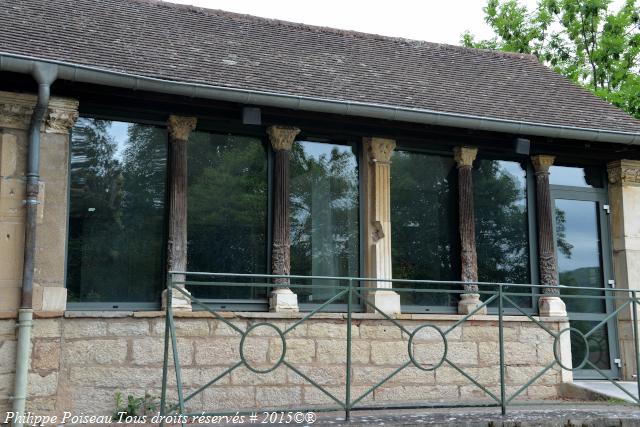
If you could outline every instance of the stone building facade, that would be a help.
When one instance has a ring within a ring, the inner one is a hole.
[[[43,29],[60,20],[60,10],[43,0],[13,7],[12,25],[0,26],[0,411],[11,411],[21,380],[27,382],[26,409],[38,413],[111,414],[116,393],[156,397],[162,394],[167,316],[175,318],[175,335],[182,378],[178,384],[172,354],[168,351],[168,402],[176,402],[179,384],[186,396],[218,377],[216,383],[186,401],[186,412],[327,407],[346,400],[361,407],[403,404],[499,403],[508,398],[536,400],[557,398],[574,378],[632,379],[638,368],[635,301],[640,285],[640,123],[555,74],[530,57],[413,42],[133,0],[103,0],[125,26],[116,30],[90,0],[66,0],[70,8],[95,15],[99,36],[77,47],[71,37],[18,44],[26,22]],[[36,222],[28,226],[28,159],[40,142]],[[33,254],[33,303],[24,303],[24,258]],[[51,92],[40,131],[29,132],[39,99]],[[217,289],[201,292],[197,272],[217,273]],[[73,15],[66,26],[41,33],[81,31],[85,22]],[[177,21],[185,29],[169,40],[162,24]],[[354,300],[336,294],[346,281],[356,287]],[[26,229],[36,232],[34,253],[25,243]],[[497,292],[506,292],[511,300],[501,312]],[[18,335],[28,329],[32,336],[20,346]],[[115,49],[123,39],[131,51]],[[194,45],[208,46],[203,56]]]

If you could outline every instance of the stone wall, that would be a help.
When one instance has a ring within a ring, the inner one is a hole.
[[[114,409],[114,396],[117,391],[142,397],[145,393],[160,396],[162,377],[163,340],[165,324],[161,313],[116,313],[109,317],[40,318],[35,320],[27,409],[40,413],[59,413],[66,410],[86,414],[110,414]],[[282,365],[267,374],[255,374],[242,365],[223,378],[219,383],[188,402],[188,410],[237,410],[242,408],[293,407],[330,404],[332,400],[287,367]],[[321,318],[306,321],[286,334],[286,351],[284,359],[340,399],[344,399],[346,339],[346,321],[343,314],[323,314]],[[201,313],[186,313],[176,320],[177,340],[185,392],[189,393],[240,361],[240,334],[224,323]],[[408,360],[408,336],[392,323],[369,314],[355,314],[352,329],[352,399],[356,398]],[[424,371],[410,365],[362,401],[366,404],[415,401],[424,402],[488,400],[477,387],[445,363],[434,371]],[[499,397],[499,369],[498,330],[495,316],[477,316],[448,333],[448,358]],[[511,394],[553,359],[553,337],[525,317],[505,317],[505,337],[507,393]],[[258,369],[268,369],[281,355],[281,340],[275,329],[259,326],[247,335],[243,352],[250,364]],[[0,331],[3,335],[0,356],[0,411],[9,409],[8,397],[12,391],[15,348],[14,320],[1,320]],[[434,329],[424,328],[415,336],[413,355],[419,363],[434,363],[441,358],[443,343]],[[522,394],[522,399],[556,398],[563,373],[556,367],[545,374]],[[243,331],[256,323],[271,322],[283,331],[298,319],[277,317],[267,312],[235,316],[228,314],[228,320]],[[445,330],[461,316],[401,315],[401,322],[409,332],[428,322]],[[174,370],[170,370],[171,400],[176,401]],[[562,321],[545,322],[554,331],[566,326]],[[98,314],[67,312],[67,316],[94,316]]]
[[[68,215],[67,211],[69,130],[77,117],[78,101],[52,96],[41,135],[40,183],[39,187],[34,282],[34,309],[38,311],[53,311],[62,312],[66,306],[66,291],[64,287],[65,249]],[[19,305],[24,254],[25,192],[25,182],[27,151],[27,132],[36,99],[36,95],[0,92],[0,317],[15,316]]]

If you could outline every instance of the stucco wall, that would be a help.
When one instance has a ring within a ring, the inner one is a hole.
[[[87,414],[111,414],[114,409],[114,396],[117,391],[143,397],[145,393],[160,396],[162,372],[164,317],[127,317],[117,318],[56,318],[35,320],[28,409],[39,413],[68,411]],[[223,378],[220,383],[189,401],[188,408],[192,410],[237,410],[242,408],[295,407],[330,404],[331,400],[288,368],[282,365],[270,373],[258,375],[242,366]],[[287,334],[285,360],[325,387],[339,399],[344,399],[346,338],[346,322],[341,314],[304,322]],[[176,319],[178,346],[185,392],[189,393],[239,361],[240,335],[221,321],[211,318],[193,317],[199,314],[183,314],[192,317]],[[353,381],[352,398],[356,398],[408,360],[408,337],[389,321],[364,314],[355,317],[352,328]],[[422,371],[411,365],[363,401],[367,403],[420,401],[425,402],[441,402],[487,400],[482,391],[446,364],[433,371]],[[497,323],[494,317],[482,316],[454,328],[448,335],[448,358],[499,397],[499,360]],[[507,394],[511,394],[553,360],[553,337],[524,317],[507,317],[504,331],[505,341]],[[256,367],[266,370],[281,354],[280,340],[273,329],[261,327],[253,330],[245,344],[245,354]],[[556,367],[545,374],[521,396],[527,399],[553,398],[558,395],[557,384],[561,383],[561,371]],[[432,363],[441,357],[443,343],[434,333],[416,337],[414,354],[419,363]],[[248,317],[228,317],[241,331],[256,323],[271,322],[283,330],[297,320],[274,318],[266,314],[247,314]],[[459,316],[424,315],[418,320],[411,320],[411,314],[400,322],[410,331],[424,324],[433,324],[446,331]],[[6,409],[13,376],[0,373],[0,409]],[[14,341],[6,340],[0,349],[3,367],[13,365]],[[0,330],[12,334],[13,320],[0,321]],[[170,378],[172,400],[176,402],[174,370]],[[555,332],[564,326],[558,322],[546,322]],[[157,312],[144,316],[160,316]]]

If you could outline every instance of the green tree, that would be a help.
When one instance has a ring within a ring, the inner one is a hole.
[[[485,10],[485,20],[496,34],[492,39],[477,41],[469,31],[462,35],[463,46],[531,54],[535,55],[540,61],[601,97],[640,119],[640,9],[634,0],[626,0],[617,12],[611,10],[612,0],[539,0],[536,9],[530,10],[516,0],[488,0]]]

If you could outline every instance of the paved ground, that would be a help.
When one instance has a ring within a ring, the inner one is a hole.
[[[624,400],[628,402],[634,402],[633,398],[608,381],[574,381],[573,384],[579,387],[614,398]],[[618,381],[617,383],[637,399],[638,397],[638,386],[637,382]]]
[[[598,405],[566,402],[561,405],[549,405],[543,404],[533,407],[509,407],[505,417],[500,415],[499,409],[493,408],[480,408],[444,409],[401,411],[353,412],[350,422],[345,422],[342,416],[329,414],[321,415],[313,426],[353,427],[360,426],[419,426],[426,425],[434,427],[466,426],[509,427],[587,427],[640,426],[640,407],[632,405],[610,405],[602,404]]]

